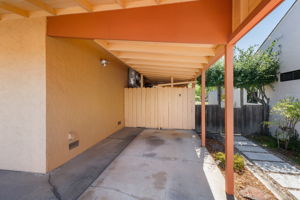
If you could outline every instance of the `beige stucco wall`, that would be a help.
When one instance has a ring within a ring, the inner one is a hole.
[[[47,66],[46,72],[47,80],[47,129],[47,170],[51,170],[59,166],[124,126],[124,90],[127,80],[127,68],[121,63],[102,49],[92,41],[71,39],[55,38],[47,37],[47,56],[46,60]],[[69,150],[68,145],[68,136],[69,132],[76,133],[80,141],[79,147]],[[101,66],[99,61],[102,57],[110,61],[110,64],[105,68]],[[118,125],[119,120],[122,124]]]
[[[46,18],[32,18],[30,19],[21,19],[2,21],[0,23],[0,148],[0,169],[17,170],[35,172],[45,172],[46,168],[46,127],[45,123],[46,111],[46,98],[45,89],[46,85],[45,74],[45,48]]]

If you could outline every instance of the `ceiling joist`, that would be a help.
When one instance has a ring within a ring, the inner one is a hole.
[[[28,17],[30,16],[28,11],[21,8],[17,7],[14,5],[10,4],[6,2],[0,2],[0,8],[2,9],[10,12],[24,17]]]
[[[169,46],[166,44],[159,43],[161,44],[160,46],[151,44],[151,43],[146,42],[142,42],[138,44],[125,43],[111,42],[107,42],[99,40],[98,41],[98,42],[103,44],[107,49],[111,51],[126,52],[135,52],[152,53],[167,54],[176,55],[195,56],[213,56],[215,55],[214,48],[200,47],[176,46]]]
[[[17,17],[13,15],[16,14],[21,17],[27,17],[36,16],[36,13],[41,14],[40,10],[47,11],[43,15],[47,16],[52,15],[60,15],[82,13],[83,9],[88,12],[95,12],[128,8],[134,8],[138,7],[151,6],[161,4],[168,4],[186,2],[195,1],[197,0],[169,0],[165,1],[159,0],[143,0],[139,1],[119,0],[104,1],[101,4],[99,0],[96,4],[94,0],[67,0],[65,4],[63,0],[17,0],[12,3],[8,1],[4,2],[4,3],[0,1],[0,8],[10,12],[8,13],[1,13],[1,9],[0,12],[1,20],[14,19]],[[29,11],[27,6],[25,9],[23,1],[31,4],[40,9],[39,10],[31,8]]]
[[[173,75],[180,75],[195,76],[196,74],[196,72],[182,72],[174,71],[170,72],[170,71],[159,70],[155,71],[142,69],[141,69],[137,70],[137,71],[143,74],[147,74],[147,73],[151,74],[153,73],[158,74]]]
[[[126,8],[126,0],[115,0],[116,3],[122,7],[120,8]]]
[[[156,70],[174,71],[181,71],[194,72],[198,72],[199,70],[200,69],[186,68],[173,68],[172,66],[166,67],[153,66],[149,65],[131,65],[132,68],[137,69],[150,69],[155,71]]]
[[[198,69],[203,67],[203,64],[188,63],[182,62],[177,62],[159,61],[144,60],[136,59],[123,59],[124,61],[130,65],[149,65],[161,67],[167,67],[172,66],[174,68],[194,68]]]
[[[195,79],[196,76],[209,61],[209,58],[215,57],[216,45],[202,44],[192,44],[174,43],[152,42],[133,41],[115,40],[96,40],[94,41],[107,50],[126,64],[135,70],[147,77],[153,79],[172,77],[176,79],[187,80]]]
[[[56,15],[56,10],[41,0],[24,0],[27,2],[47,12],[52,15]]]
[[[78,2],[78,5],[82,7],[84,9],[89,12],[92,12],[93,10],[93,5],[87,0],[74,0],[77,4]]]
[[[112,43],[123,44],[139,45],[143,44],[144,45],[149,45],[159,47],[163,46],[172,47],[192,47],[209,48],[215,48],[216,45],[212,44],[202,44],[184,43],[178,43],[160,42],[149,42],[137,41],[119,40],[95,40],[98,42],[104,42],[108,44],[114,44]]]
[[[148,60],[161,61],[180,62],[192,63],[196,63],[200,64],[203,63],[207,64],[208,63],[208,59],[205,57],[198,56],[200,57],[194,56],[185,56],[167,55],[151,53],[147,53],[129,52],[117,52],[119,53],[114,53],[116,56],[122,59],[141,59]]]

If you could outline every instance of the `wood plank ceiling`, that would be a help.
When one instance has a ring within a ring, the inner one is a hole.
[[[151,42],[131,41],[109,40],[95,40],[95,42],[107,50],[126,64],[140,73],[149,79],[155,81],[170,81],[172,76],[175,81],[190,80],[194,80],[199,75],[200,71],[208,65],[211,59],[215,57],[219,47],[218,45],[204,44],[194,44],[172,43]]]
[[[163,80],[168,81],[172,77],[176,80],[193,80],[199,75],[201,70],[207,68],[223,55],[224,51],[224,45],[194,44],[170,43],[148,42],[100,40],[94,40],[99,44],[121,60],[126,64],[150,79],[157,81]],[[0,0],[0,20],[45,16],[70,14],[102,11],[120,9],[148,6],[193,1],[197,0]],[[233,29],[234,31],[259,4],[263,0],[233,0]]]
[[[0,0],[0,20],[13,19],[23,17],[49,16],[54,15],[59,15],[80,13],[91,12],[95,12],[109,10],[149,6],[166,4],[183,2],[194,1],[196,0]]]

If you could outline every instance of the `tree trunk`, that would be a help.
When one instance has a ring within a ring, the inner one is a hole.
[[[245,128],[244,119],[244,89],[242,88],[240,88],[240,101],[241,113],[241,117],[240,115],[241,119],[241,127],[240,131],[241,129],[241,133],[243,136],[244,132],[244,126]]]
[[[243,107],[244,105],[244,89],[242,88],[240,88],[240,106]]]
[[[217,95],[218,101],[218,105],[221,106],[222,96],[222,91],[221,86],[218,86],[217,89]]]
[[[265,122],[269,121],[270,113],[270,108],[269,104],[264,104],[263,107],[263,121]],[[265,135],[270,135],[269,129],[269,125],[267,124],[261,126],[263,127],[262,130],[262,134]]]

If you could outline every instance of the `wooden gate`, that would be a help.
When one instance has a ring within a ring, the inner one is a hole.
[[[162,128],[177,129],[195,129],[195,88],[164,88],[160,87],[158,88],[125,88],[125,126],[130,127]]]

